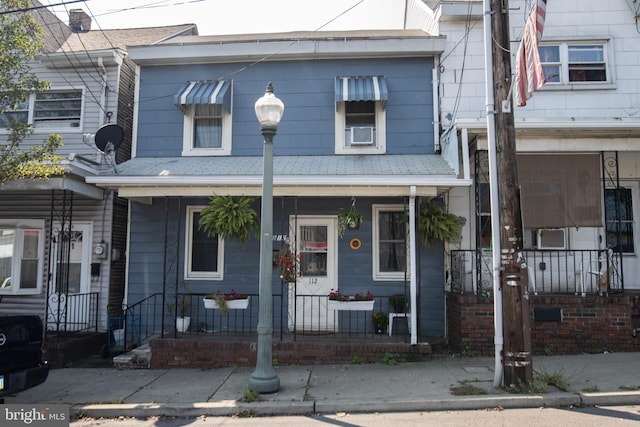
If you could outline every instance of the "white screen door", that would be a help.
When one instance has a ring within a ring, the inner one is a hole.
[[[300,259],[300,275],[295,286],[289,285],[289,329],[305,333],[335,331],[336,322],[333,311],[329,312],[327,308],[328,295],[332,289],[337,288],[337,228],[336,217],[328,216],[300,216],[291,218],[290,226],[292,242]]]

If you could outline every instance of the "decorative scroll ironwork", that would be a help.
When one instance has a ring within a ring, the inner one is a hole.
[[[490,165],[487,151],[477,150],[474,156],[474,193],[476,220],[476,242],[475,261],[474,265],[481,267],[474,270],[475,276],[474,294],[490,294],[493,289],[493,284],[491,262],[491,244],[490,240],[485,240],[483,236],[491,235],[491,212],[486,212],[488,202],[490,208],[489,181]],[[487,265],[487,255],[489,260]]]
[[[51,194],[48,253],[49,257],[47,276],[46,331],[62,332],[66,333],[68,329],[66,325],[68,317],[69,276],[71,241],[70,243],[73,214],[73,207],[74,197],[73,192],[65,190],[61,191],[53,190]]]
[[[601,152],[602,163],[603,197],[604,214],[605,218],[604,231],[606,238],[606,244],[612,251],[615,256],[609,256],[612,260],[622,259],[622,245],[617,243],[623,241],[622,231],[623,229],[623,216],[619,210],[621,206],[620,191],[615,191],[615,201],[614,206],[615,214],[615,218],[608,218],[610,211],[607,207],[607,194],[606,190],[621,190],[618,151],[614,152]],[[616,267],[610,271],[616,271],[616,280],[608,280],[610,292],[624,292],[624,285],[623,262],[612,262],[612,265]],[[615,242],[611,242],[609,237],[609,222],[616,221],[615,229],[617,230],[617,236],[615,236]]]

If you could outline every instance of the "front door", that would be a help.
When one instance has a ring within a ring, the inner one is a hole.
[[[295,285],[289,285],[289,329],[304,333],[335,331],[335,316],[329,312],[327,307],[328,295],[333,288],[337,289],[337,218],[332,216],[299,216],[290,218],[291,244],[295,248],[300,260],[300,275]]]
[[[91,234],[91,223],[73,223],[70,229],[62,230],[59,226],[54,228],[53,232],[52,259],[52,275],[53,285],[50,292],[49,299],[48,325],[50,329],[59,330],[81,330],[89,327],[91,309],[88,294],[90,290]]]

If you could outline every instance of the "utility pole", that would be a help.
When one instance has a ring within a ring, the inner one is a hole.
[[[509,98],[512,79],[509,27],[509,9],[508,0],[491,0],[491,10],[493,70],[495,109],[495,133],[498,192],[500,235],[500,284],[503,301],[502,309],[504,344],[502,357],[504,372],[504,386],[515,387],[532,382],[532,360],[531,355],[530,318],[527,289],[528,281],[526,262],[523,252],[523,234],[517,173],[515,132],[513,112],[513,101]],[[492,217],[496,218],[496,212],[492,212]]]

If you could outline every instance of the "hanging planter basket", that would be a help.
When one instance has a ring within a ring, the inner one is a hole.
[[[255,197],[237,196],[226,196],[212,196],[208,205],[201,211],[199,222],[199,228],[212,237],[218,235],[221,239],[230,238],[237,238],[243,243],[247,243],[252,234],[259,235],[259,224],[258,217],[253,205],[256,199]]]
[[[364,216],[357,211],[355,205],[355,198],[352,199],[352,206],[348,209],[340,209],[338,216],[338,233],[341,238],[347,229],[351,230],[355,230],[359,229],[361,225],[364,221]]]

